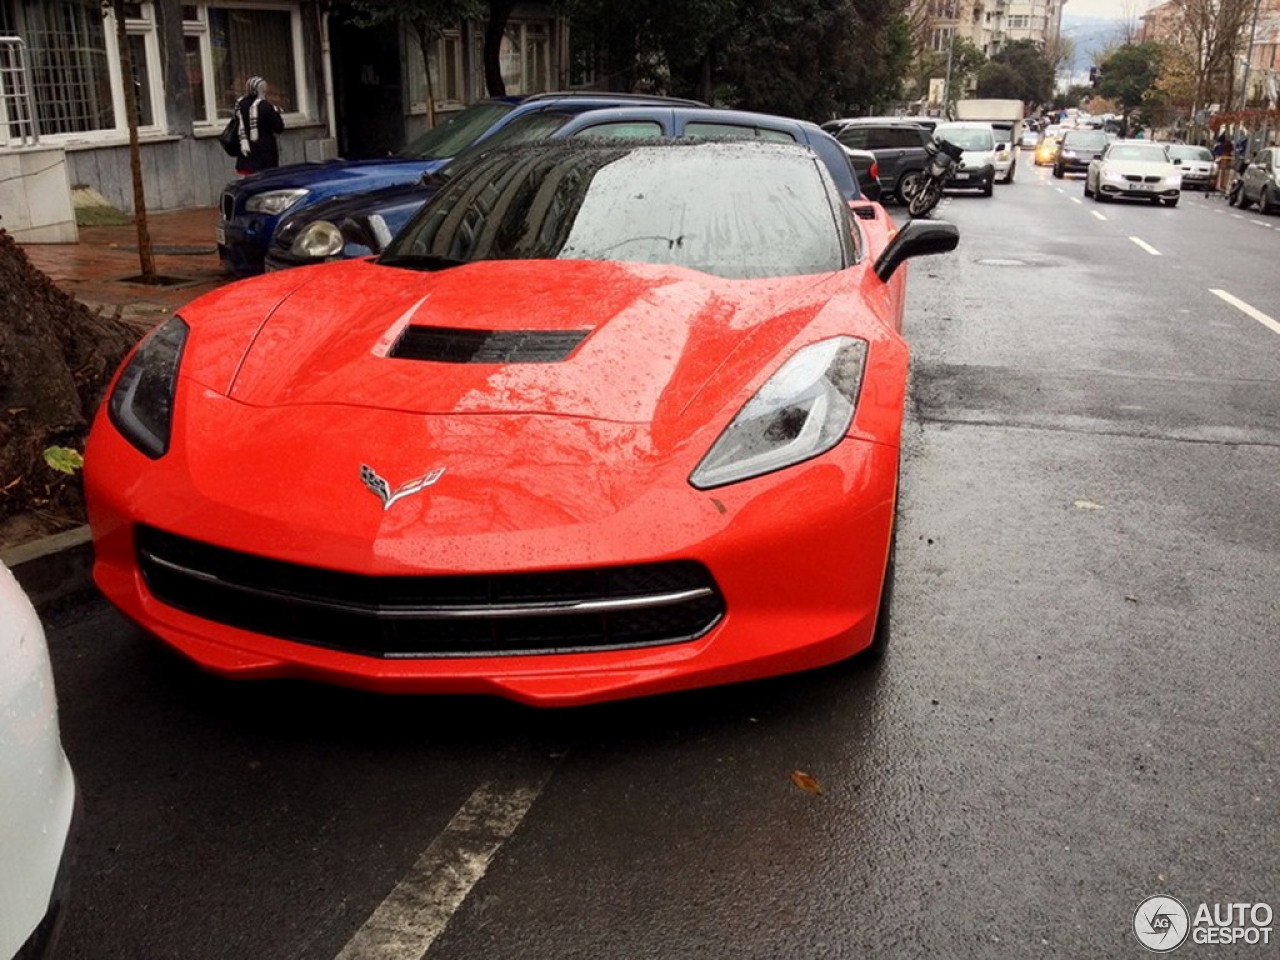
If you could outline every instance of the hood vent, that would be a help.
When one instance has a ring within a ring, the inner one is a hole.
[[[851,206],[852,211],[856,217],[863,219],[872,220],[876,220],[876,212],[874,207],[869,206]]]
[[[410,325],[387,355],[394,358],[442,363],[477,364],[550,363],[564,361],[589,334],[591,330],[545,331],[491,331]]]

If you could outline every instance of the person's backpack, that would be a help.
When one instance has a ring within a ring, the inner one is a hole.
[[[239,119],[239,113],[234,111],[218,139],[225,153],[229,156],[236,157],[240,156]]]

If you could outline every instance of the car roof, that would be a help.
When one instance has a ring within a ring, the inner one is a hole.
[[[850,201],[864,198],[844,147],[830,134],[812,122],[769,114],[702,106],[670,106],[637,103],[633,105],[606,107],[582,112],[555,132],[554,139],[566,138],[586,127],[603,123],[650,119],[674,121],[678,126],[694,122],[705,122],[747,126],[793,134],[801,144],[809,146],[827,166],[842,194]]]

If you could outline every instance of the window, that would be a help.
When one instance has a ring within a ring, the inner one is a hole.
[[[432,48],[429,64],[432,94],[436,105],[451,108],[461,106],[466,99],[463,63],[463,43],[459,30],[445,31]],[[421,48],[416,39],[410,38],[407,42],[408,52],[407,65],[410,112],[425,114],[427,107],[428,86],[423,68]]]
[[[508,23],[499,54],[500,67],[507,93],[511,95],[526,95],[545,91],[551,88],[549,27],[547,21],[534,22],[513,20]],[[485,90],[483,52],[483,30],[476,30],[473,51],[476,89]]]
[[[698,137],[710,139],[729,139],[748,138],[795,143],[795,137],[786,132],[751,126],[726,124],[709,122],[691,122],[685,125],[684,135],[688,137]]]
[[[237,99],[244,94],[249,78],[260,75],[269,82],[269,99],[285,114],[307,113],[308,97],[305,76],[301,71],[302,30],[298,8],[266,3],[240,4],[228,2],[182,5],[185,61],[194,103],[195,122],[214,124],[229,117]]]
[[[598,124],[585,128],[572,136],[576,137],[599,139],[635,139],[658,138],[664,134],[660,123],[652,121],[617,121]]]
[[[125,94],[114,20],[95,0],[0,0],[0,34],[16,35],[27,43],[30,84],[40,136],[65,141],[105,134],[120,135],[125,129]],[[125,4],[125,30],[134,69],[129,81],[137,97],[138,125],[146,130],[163,126],[162,101],[159,85],[159,48],[152,2]],[[8,129],[0,129],[0,143],[8,139]]]

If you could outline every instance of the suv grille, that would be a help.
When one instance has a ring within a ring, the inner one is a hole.
[[[162,602],[205,619],[270,636],[368,656],[397,659],[519,655],[597,651],[671,644],[691,640],[709,631],[724,615],[724,602],[708,570],[694,561],[681,561],[592,569],[508,574],[374,577],[300,565],[237,552],[139,525],[136,529],[137,558],[150,591]]]

